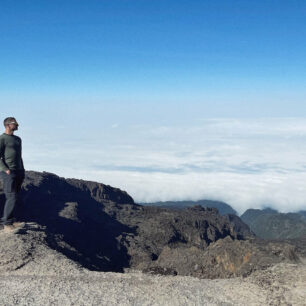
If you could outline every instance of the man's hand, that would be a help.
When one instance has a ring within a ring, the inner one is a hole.
[[[10,170],[6,170],[5,172],[9,175],[10,174]]]

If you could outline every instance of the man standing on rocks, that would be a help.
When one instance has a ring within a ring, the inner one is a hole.
[[[0,229],[4,229],[4,231],[10,231],[14,230],[23,224],[19,222],[15,222],[14,214],[15,214],[18,197],[25,174],[22,157],[22,142],[20,137],[13,134],[18,128],[18,123],[14,117],[9,117],[4,120],[5,132],[0,137],[0,177],[3,182],[3,189],[6,200],[3,212],[3,216],[0,221]]]

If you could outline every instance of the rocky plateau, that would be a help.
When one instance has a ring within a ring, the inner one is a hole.
[[[20,206],[18,212],[18,218],[26,224],[14,233],[0,233],[0,271],[11,282],[14,275],[61,277],[68,275],[88,275],[88,273],[125,272],[130,275],[142,273],[147,281],[155,277],[195,277],[199,279],[234,279],[248,279],[248,282],[260,287],[261,276],[267,275],[277,267],[296,267],[304,270],[306,253],[305,238],[282,241],[264,240],[257,238],[251,230],[235,215],[220,215],[215,208],[196,206],[185,209],[171,209],[135,204],[131,196],[119,189],[99,183],[74,179],[64,179],[52,173],[27,171],[21,194]],[[160,300],[151,300],[147,305],[159,304]],[[0,192],[0,203],[4,204],[4,195]],[[19,303],[26,303],[26,299],[19,297]],[[277,301],[286,300],[284,294]],[[130,303],[136,305],[137,297]],[[222,300],[215,299],[216,305]],[[13,300],[6,300],[9,305]],[[8,293],[7,298],[13,298]],[[231,305],[231,301],[224,298]]]

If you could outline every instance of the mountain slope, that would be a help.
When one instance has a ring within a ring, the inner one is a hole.
[[[280,213],[274,210],[268,209],[261,210],[257,209],[249,209],[240,217],[245,223],[249,225],[250,229],[259,237],[265,239],[283,239],[298,238],[306,235],[306,219],[302,214],[298,213]]]

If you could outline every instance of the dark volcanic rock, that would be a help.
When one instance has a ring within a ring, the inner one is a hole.
[[[161,269],[167,267],[178,273],[178,275],[188,275],[203,278],[225,278],[239,276],[246,276],[255,270],[264,269],[276,263],[283,262],[298,262],[299,258],[296,254],[296,249],[292,244],[276,242],[263,243],[259,240],[235,240],[229,236],[214,243],[204,250],[194,247],[190,247],[172,248],[168,246],[164,248],[157,261],[151,264],[151,270],[157,269],[158,266]]]
[[[290,239],[284,240],[288,243],[295,246],[296,247],[296,251],[297,255],[301,257],[302,258],[306,259],[306,235],[303,236],[298,238],[292,239]]]
[[[289,242],[285,245],[277,247],[252,239],[253,235],[247,226],[235,215],[220,216],[216,208],[204,208],[200,205],[186,209],[170,209],[137,205],[127,193],[116,188],[98,183],[73,179],[64,179],[53,174],[28,171],[22,190],[23,205],[20,202],[19,218],[34,226],[23,231],[22,235],[35,237],[35,229],[40,230],[40,244],[33,241],[33,250],[21,252],[22,256],[17,261],[16,267],[34,260],[27,252],[32,253],[39,244],[42,251],[49,248],[87,269],[99,271],[122,271],[126,268],[143,269],[152,273],[191,275],[201,277],[227,277],[247,274],[256,269],[263,268],[273,263],[285,260],[297,261],[294,249]],[[4,254],[9,246],[1,245],[0,254]],[[4,196],[0,195],[3,204]]]
[[[154,207],[143,207],[134,203],[133,199],[125,192],[102,184],[80,180],[61,178],[53,174],[28,171],[26,175],[22,193],[23,203],[19,210],[20,219],[27,222],[34,222],[46,228],[47,239],[49,246],[61,252],[70,258],[78,262],[88,269],[108,271],[121,271],[126,267],[145,268],[153,261],[157,259],[165,246],[177,247],[181,246],[188,247],[194,246],[200,249],[205,249],[209,244],[229,235],[232,239],[244,238],[243,234],[235,231],[231,223],[225,218],[219,215],[217,209],[198,206],[184,210],[172,210]]]
[[[133,200],[127,193],[116,188],[97,183],[71,179],[66,180],[55,175],[46,172],[42,173],[27,170],[22,192],[22,203],[18,212],[20,220],[27,222],[34,222],[46,229],[46,240],[51,248],[55,249],[75,261],[87,268],[92,270],[111,271],[123,271],[123,268],[129,265],[129,257],[125,248],[117,242],[117,237],[124,232],[133,232],[133,229],[119,222],[104,211],[105,205],[120,205],[125,200],[127,205],[136,206]]]
[[[131,266],[140,269],[145,267],[159,257],[165,246],[173,248],[185,247],[190,247],[194,246],[200,250],[204,250],[210,244],[218,240],[229,236],[235,239],[239,239],[244,238],[243,234],[234,230],[233,224],[229,222],[225,217],[219,215],[217,209],[211,208],[204,208],[200,206],[196,206],[185,210],[173,210],[155,207],[138,207],[131,212],[127,213],[127,209],[118,211],[116,217],[121,223],[128,224],[136,228],[136,232],[134,236],[128,235],[123,243],[127,248],[131,257]],[[252,233],[248,232],[249,236]]]
[[[227,221],[231,224],[232,228],[233,231],[238,233],[238,238],[251,238],[255,236],[255,235],[250,229],[248,225],[241,220],[238,216],[230,214],[224,216]]]
[[[217,208],[220,214],[223,215],[228,214],[232,214],[237,215],[237,213],[231,206],[226,203],[220,201],[208,200],[203,200],[193,201],[189,200],[191,201],[167,201],[163,202],[145,203],[141,203],[142,205],[147,206],[156,206],[165,208],[178,209],[184,209],[188,207],[199,205],[203,207],[216,208]]]
[[[129,196],[126,192],[116,188],[106,185],[99,183],[94,182],[75,179],[66,179],[66,182],[71,185],[77,188],[83,192],[88,194],[94,199],[98,201],[105,201],[105,200],[114,202],[120,204],[125,204],[129,203],[130,204],[134,204],[134,202],[131,196]]]

